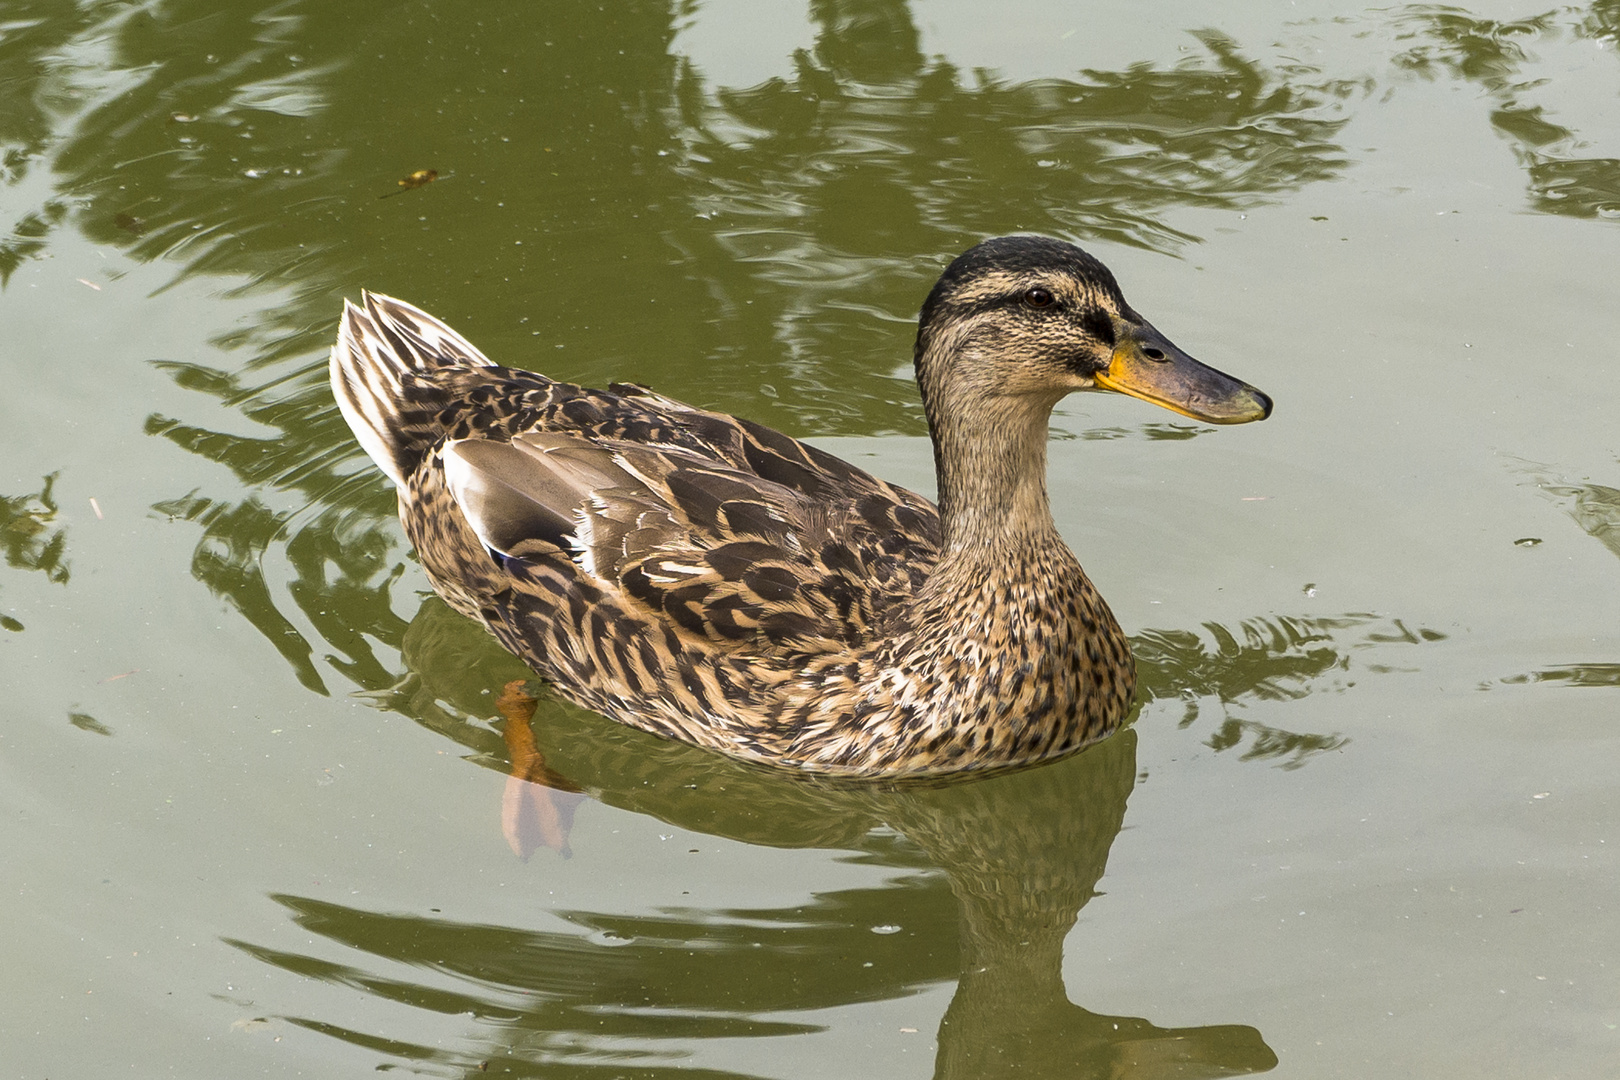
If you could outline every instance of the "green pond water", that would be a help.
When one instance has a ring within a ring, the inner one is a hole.
[[[1620,29],[1620,3],[1355,6],[982,0],[635,0],[458,5],[407,0],[15,0],[0,13],[0,1077],[351,1077],[388,1069],[435,1077],[655,1078],[1046,1077],[1599,1077],[1620,1075]],[[1143,689],[1131,728],[1065,763],[973,783],[899,788],[805,782],[643,736],[542,695],[534,728],[553,786],[513,782],[495,695],[525,668],[433,597],[394,516],[392,489],[352,441],[325,381],[341,299],[373,287],[444,316],[497,360],[591,384],[623,379],[771,424],[926,493],[934,478],[909,358],[917,306],[948,259],[982,237],[1020,230],[1072,238],[1110,264],[1133,305],[1184,348],[1276,398],[1268,423],[1218,430],[1116,395],[1072,396],[1054,418],[1050,484],[1058,524],[1134,639]]]

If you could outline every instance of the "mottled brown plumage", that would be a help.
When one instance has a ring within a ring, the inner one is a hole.
[[[924,304],[914,358],[935,442],[941,507],[771,429],[620,383],[598,391],[495,365],[443,323],[409,305],[373,293],[346,307],[331,369],[335,396],[361,444],[398,486],[401,519],[437,591],[573,700],[626,724],[749,759],[825,773],[892,776],[1009,767],[1066,755],[1114,731],[1130,706],[1135,677],[1125,636],[1053,526],[1044,483],[1050,409],[1069,391],[1098,387],[1122,390],[1212,422],[1244,422],[1270,414],[1269,398],[1181,353],[1126,304],[1109,271],[1077,247],[1041,237],[987,240],[953,262]]]

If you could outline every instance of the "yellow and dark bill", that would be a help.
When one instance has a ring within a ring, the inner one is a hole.
[[[1237,424],[1266,419],[1274,407],[1270,397],[1252,386],[1196,360],[1168,340],[1145,321],[1140,326],[1116,323],[1116,344],[1109,367],[1094,376],[1098,387],[1137,397],[1189,417],[1215,424]]]

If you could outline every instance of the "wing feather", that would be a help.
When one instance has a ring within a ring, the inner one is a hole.
[[[925,500],[778,433],[689,408],[674,416],[667,399],[652,399],[658,422],[704,438],[661,447],[553,430],[527,430],[506,442],[476,438],[448,442],[444,452],[447,483],[465,517],[484,545],[508,557],[569,558],[593,585],[615,595],[627,614],[662,622],[719,648],[754,652],[811,651],[847,646],[868,637],[885,609],[911,594],[921,579],[906,566],[930,566],[938,549],[937,515]]]

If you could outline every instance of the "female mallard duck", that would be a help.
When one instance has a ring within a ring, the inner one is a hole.
[[[621,383],[597,391],[494,364],[448,326],[410,305],[369,292],[362,307],[347,303],[330,370],[336,398],[360,444],[397,486],[401,519],[436,590],[576,703],[638,728],[749,759],[823,773],[895,776],[1009,767],[1067,755],[1115,730],[1128,710],[1136,681],[1126,637],[1053,525],[1045,484],[1047,428],[1052,407],[1072,390],[1116,389],[1210,423],[1243,423],[1270,415],[1269,397],[1181,352],[1127,304],[1109,270],[1075,245],[1022,235],[984,241],[952,262],[923,304],[913,361],[934,443],[940,506],[766,427]]]

